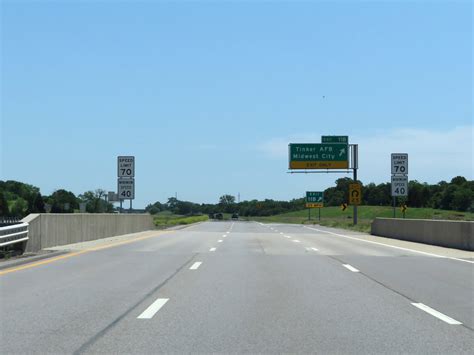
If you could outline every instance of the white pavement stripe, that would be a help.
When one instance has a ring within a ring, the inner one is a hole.
[[[314,251],[318,251],[318,249],[313,247],[311,249]]]
[[[136,318],[140,319],[150,319],[167,303],[169,299],[165,298],[159,298],[154,302],[142,313]]]
[[[287,238],[291,238],[291,236],[284,236]]]
[[[190,268],[190,270],[195,270],[199,268],[199,266],[203,263],[201,262],[195,262]]]
[[[214,246],[212,249],[211,247],[209,251],[212,252],[216,251],[216,249]]]
[[[224,238],[225,238],[228,236],[226,235],[221,236]]]
[[[282,235],[285,233],[281,232],[279,233]]]
[[[442,313],[437,311],[430,307],[425,305],[422,303],[412,303],[412,305],[422,310],[439,319],[451,325],[461,325],[462,323]]]
[[[300,243],[300,241],[298,240],[291,240],[296,243]]]
[[[218,243],[220,243],[224,241],[221,239],[222,240],[218,240]]]
[[[318,229],[304,226],[304,228],[310,229],[316,231],[333,235],[362,242],[364,242],[378,245],[392,248],[407,251],[435,257],[455,260],[469,263],[474,264],[474,261],[471,261],[457,258],[444,256],[436,254],[425,252],[419,251],[412,249],[401,247],[386,244],[367,240],[362,239],[348,236],[336,233]]]
[[[343,264],[344,267],[353,272],[359,272],[359,270],[348,264]]]

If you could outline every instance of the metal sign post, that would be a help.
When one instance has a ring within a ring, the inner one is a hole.
[[[357,179],[358,161],[358,145],[354,145],[353,148],[352,152],[353,166],[353,180],[355,184],[357,183]],[[359,188],[359,203],[354,203],[353,206],[353,224],[357,226],[358,218],[358,204],[360,204],[361,196],[361,192]]]

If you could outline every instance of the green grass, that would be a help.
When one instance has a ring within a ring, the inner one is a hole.
[[[338,207],[326,207],[321,209],[321,221],[318,221],[318,209],[311,209],[311,220],[308,220],[308,209],[278,215],[265,217],[249,217],[249,219],[262,222],[279,223],[308,224],[319,224],[324,226],[341,228],[355,230],[365,232],[370,232],[370,226],[374,218],[379,217],[384,217],[391,218],[393,215],[393,208],[385,206],[359,206],[358,211],[358,225],[354,226],[352,222],[352,215],[353,209],[350,205],[344,212]],[[463,220],[474,221],[474,213],[442,210],[427,208],[409,208],[405,214],[405,218],[420,219],[430,219]],[[398,207],[396,211],[396,218],[402,218],[402,213]]]
[[[197,216],[191,216],[187,217],[178,215],[174,215],[170,213],[160,213],[154,216],[154,223],[156,227],[163,228],[179,225],[186,225],[199,222],[206,221],[208,220],[208,216],[203,215]]]

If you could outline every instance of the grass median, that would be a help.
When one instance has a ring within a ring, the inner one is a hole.
[[[187,225],[200,222],[207,221],[209,216],[203,215],[191,216],[169,215],[159,215],[154,217],[154,223],[156,227],[160,229],[180,225]]]

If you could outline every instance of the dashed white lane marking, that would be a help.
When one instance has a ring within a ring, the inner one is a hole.
[[[279,233],[282,235],[285,233],[281,232]]]
[[[142,313],[136,318],[140,319],[150,319],[167,303],[169,299],[165,298],[159,298],[154,302]]]
[[[225,238],[228,236],[226,235],[221,236],[224,238]]]
[[[313,247],[306,247],[305,249],[308,251],[318,251],[318,249]]]
[[[314,251],[318,251],[318,249],[313,247],[311,249]]]
[[[214,246],[212,249],[211,247],[209,251],[212,252],[216,251],[216,249]]]
[[[223,241],[221,238],[219,241],[218,239],[218,243],[224,242]]]
[[[203,263],[201,262],[196,262],[188,269],[193,270],[195,270],[199,268],[199,266]]]
[[[435,257],[455,260],[469,263],[474,264],[474,261],[466,260],[453,257],[449,257],[431,253],[419,251],[417,250],[401,247],[386,244],[368,240],[352,237],[340,234],[327,231],[309,227],[305,226],[302,227],[313,230],[324,233],[326,233],[334,235],[345,238],[359,241],[383,246],[401,250],[408,251],[421,254]]]
[[[343,264],[344,267],[353,272],[359,272],[359,270],[348,264]]]
[[[284,236],[287,238],[291,238],[291,236]]]
[[[300,243],[300,241],[298,240],[291,240],[296,243]]]
[[[229,234],[229,231],[227,231],[226,234]]]
[[[439,319],[451,325],[461,325],[462,323],[440,312],[439,312],[432,308],[423,304],[424,303],[412,303],[412,305],[422,310]]]

